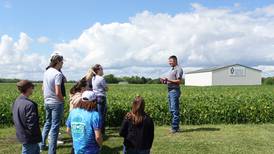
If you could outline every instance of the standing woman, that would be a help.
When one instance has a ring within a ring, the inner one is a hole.
[[[120,136],[124,137],[124,148],[123,153],[126,154],[149,154],[151,149],[154,137],[154,124],[152,119],[144,112],[145,104],[143,97],[137,96],[133,102],[132,104],[132,108],[131,112],[127,113],[127,114],[124,119],[121,127],[119,132]]]
[[[102,119],[102,134],[105,134],[105,121],[107,109],[107,105],[106,92],[108,89],[107,84],[104,78],[103,77],[104,74],[102,66],[100,64],[96,64],[93,68],[93,70],[95,74],[92,79],[93,92],[94,91],[96,93],[97,97],[97,109]]]
[[[60,54],[56,54],[51,57],[49,67],[48,65],[47,69],[44,74],[43,85],[43,90],[45,106],[46,114],[46,121],[43,128],[42,135],[42,141],[40,145],[40,150],[45,150],[46,146],[46,140],[48,136],[48,135],[50,131],[50,136],[51,140],[49,144],[48,153],[50,154],[54,154],[56,153],[57,141],[61,119],[63,115],[64,107],[64,97],[62,94],[61,86],[63,79],[63,75],[60,71],[63,65],[63,58]]]

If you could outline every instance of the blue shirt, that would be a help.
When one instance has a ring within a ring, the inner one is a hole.
[[[96,130],[100,129],[100,124],[101,120],[97,111],[88,111],[83,109],[77,108],[71,111],[68,118],[66,123],[67,127],[71,129],[71,132],[73,140],[73,146],[76,154],[90,154],[99,153],[99,146],[96,141],[95,138],[95,130]]]

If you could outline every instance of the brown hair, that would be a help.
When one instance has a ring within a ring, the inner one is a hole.
[[[75,84],[70,90],[70,94],[74,94],[78,92],[81,92],[82,88],[85,88],[87,85],[87,80],[86,82],[85,78],[83,78]]]
[[[92,111],[92,110],[96,109],[97,105],[96,101],[92,102],[85,101],[81,100],[80,102],[76,104],[75,108],[79,108],[84,109],[88,111]]]
[[[97,74],[100,69],[102,69],[102,66],[100,64],[96,64],[96,65],[92,67],[93,71]]]
[[[145,104],[144,100],[141,96],[137,96],[134,100],[132,104],[132,108],[131,112],[127,113],[126,118],[130,120],[131,120],[134,125],[138,125],[138,124],[142,123],[145,116],[144,107],[145,109]]]
[[[18,82],[17,81],[16,87],[17,85],[17,89],[18,89],[20,93],[26,93],[29,88],[34,88],[34,84],[31,82],[27,80],[22,80]]]
[[[55,67],[58,63],[63,61],[63,56],[57,54],[51,57],[49,66],[46,68],[46,70],[50,68],[51,67]]]

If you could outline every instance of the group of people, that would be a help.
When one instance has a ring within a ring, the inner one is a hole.
[[[64,104],[66,93],[65,86],[66,78],[61,70],[63,66],[63,57],[59,54],[53,54],[50,59],[50,63],[44,74],[42,89],[44,97],[44,106],[46,114],[45,124],[41,133],[40,129],[38,108],[38,104],[28,98],[32,95],[35,85],[27,80],[22,80],[17,83],[17,87],[21,94],[15,101],[12,106],[13,119],[16,130],[16,135],[18,139],[22,144],[22,154],[36,154],[47,149],[49,154],[56,154],[57,142],[61,122],[64,112]],[[105,129],[107,108],[107,102],[106,93],[108,89],[107,83],[103,77],[104,72],[101,65],[97,64],[88,70],[90,71],[70,89],[69,100],[69,115],[66,121],[67,131],[72,137],[73,144],[71,153],[82,154],[95,154],[100,153],[103,141],[103,137],[105,133]],[[124,138],[123,147],[123,153],[139,153],[146,154],[150,153],[154,137],[154,125],[153,121],[145,111],[145,101],[140,95],[133,99],[131,111],[126,114],[122,123],[119,134]],[[161,78],[160,81],[168,86],[168,91],[169,109],[172,116],[171,133],[175,133],[179,131],[179,98],[181,94],[180,87],[183,71],[178,65],[176,55],[169,57],[169,63],[172,68],[166,78]],[[46,143],[48,137],[50,137],[48,147]]]

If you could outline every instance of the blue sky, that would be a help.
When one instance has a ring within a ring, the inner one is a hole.
[[[182,1],[174,0],[134,0],[136,1],[125,0],[107,1],[103,0],[97,1],[91,0],[69,1],[60,0],[56,1],[51,0],[43,1],[38,1],[0,0],[0,37],[6,35],[12,38],[13,44],[20,40],[20,32],[26,34],[32,41],[29,43],[24,55],[33,54],[37,54],[47,58],[51,54],[53,50],[60,49],[60,45],[65,43],[67,47],[71,40],[77,40],[88,30],[94,31],[96,29],[95,24],[100,22],[100,24],[97,28],[103,31],[103,27],[115,23],[121,24],[126,23],[133,25],[132,20],[138,19],[138,14],[145,18],[148,17],[143,12],[148,11],[150,16],[158,17],[160,13],[168,15],[175,20],[175,17],[180,14],[198,14],[199,6],[211,10],[222,9],[231,11],[235,14],[247,14],[252,10],[254,14],[248,17],[253,17],[257,9],[267,7],[273,5],[274,1],[261,1],[257,0],[252,1],[244,0],[240,1],[230,0],[218,1],[220,0],[199,0],[195,1],[187,0]],[[216,62],[208,63],[198,64],[190,63],[185,65],[190,68],[206,67],[221,63]],[[45,43],[37,43],[37,39],[41,37],[47,38],[46,39]],[[262,63],[254,64],[254,66],[265,65],[270,65],[272,68],[272,63],[268,62],[264,64]],[[141,65],[127,64],[129,62],[124,61],[128,66],[137,67]],[[113,71],[114,66],[109,66],[106,61],[106,66],[110,67],[110,72]],[[73,47],[74,52],[78,51],[88,53],[77,48],[77,50]],[[109,49],[105,52],[115,52]],[[251,65],[249,61],[244,63],[248,65]],[[197,7],[193,6],[194,3],[199,5]],[[262,19],[265,15],[260,14]],[[159,65],[156,61],[154,66]],[[131,74],[136,74],[136,72],[131,72]],[[272,16],[268,19],[273,20]],[[20,76],[24,77],[27,75],[22,75]],[[120,46],[126,46],[125,44]],[[162,49],[163,47],[158,47]],[[187,61],[187,59],[182,60]],[[234,62],[233,60],[229,62]]]
[[[56,41],[70,40],[80,35],[83,30],[98,22],[105,24],[113,22],[127,22],[130,17],[145,10],[155,13],[167,13],[173,15],[182,12],[187,12],[193,10],[190,6],[191,3],[199,3],[209,8],[214,8],[218,7],[223,8],[232,7],[237,3],[241,5],[239,10],[248,10],[268,5],[274,3],[274,1],[260,0],[256,0],[252,1],[248,0],[239,1],[231,0],[199,0],[195,1],[189,0],[143,0],[86,0],[74,1],[60,0],[56,1],[52,0],[43,1],[31,0],[26,1],[14,0],[1,0],[0,19],[1,23],[0,28],[0,35],[8,34],[14,38],[17,38],[20,32],[25,32],[32,37],[47,36],[53,40]]]

